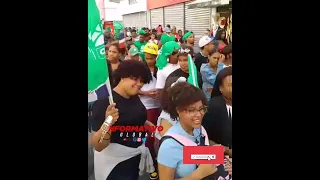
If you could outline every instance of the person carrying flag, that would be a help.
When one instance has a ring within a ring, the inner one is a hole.
[[[94,161],[95,180],[138,180],[139,176],[145,171],[152,173],[155,171],[152,158],[148,148],[145,147],[142,141],[137,141],[132,139],[136,136],[132,133],[140,133],[138,132],[130,132],[125,136],[119,131],[109,133],[108,130],[111,126],[125,126],[129,124],[133,126],[142,126],[146,125],[150,126],[154,125],[147,120],[147,112],[145,107],[139,98],[138,93],[142,86],[149,83],[152,78],[149,69],[141,62],[132,60],[128,60],[121,63],[113,74],[115,86],[112,90],[113,99],[114,103],[110,103],[108,99],[98,99],[93,107],[92,118],[92,142],[95,148]],[[106,120],[110,116],[112,117],[112,121],[108,123]],[[146,138],[143,132],[141,138]]]
[[[178,63],[180,67],[180,68],[174,71],[168,76],[167,81],[169,78],[176,77],[184,77],[192,82],[193,77],[189,77],[195,75],[196,75],[197,81],[199,83],[194,85],[197,87],[202,88],[202,78],[200,73],[196,71],[196,68],[193,69],[197,72],[190,73],[189,67],[193,65],[194,65],[194,63],[191,57],[191,54],[192,52],[187,45],[183,44],[179,50],[178,57]],[[190,69],[192,69],[191,67]]]

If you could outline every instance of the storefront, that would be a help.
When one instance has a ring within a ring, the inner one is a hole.
[[[187,8],[189,7],[188,5],[194,3],[192,2],[188,3],[186,3],[185,12],[185,29],[189,31],[192,31],[195,35],[195,47],[198,47],[198,43],[200,38],[205,35],[206,30],[209,29],[210,29],[211,10],[212,9],[208,7],[204,8]]]
[[[149,12],[150,10],[150,22],[151,28],[155,28],[159,26],[157,25],[162,25],[163,27],[169,24],[172,26],[176,26],[177,30],[181,29],[183,32],[185,28],[185,7],[184,3],[192,0],[147,0],[147,8]]]
[[[156,28],[160,25],[162,25],[164,28],[164,8],[158,8],[156,9],[151,9],[150,12],[150,21],[151,27],[149,28]]]
[[[207,28],[215,30],[218,26],[221,21],[221,20],[226,21],[226,25],[225,26],[227,30],[227,35],[228,37],[232,33],[232,29],[230,17],[232,13],[232,1],[228,0],[196,0],[186,4],[186,9],[191,10],[197,11],[202,10],[205,12],[210,11],[209,19],[209,27],[207,27]]]
[[[175,5],[164,7],[164,17],[165,25],[170,24],[172,28],[172,26],[176,26],[178,32],[178,30],[180,30],[184,31],[184,3],[180,3]]]
[[[138,28],[147,27],[147,13],[145,12],[137,12],[139,13],[125,14],[123,16],[123,23],[125,26],[126,27],[134,27]]]

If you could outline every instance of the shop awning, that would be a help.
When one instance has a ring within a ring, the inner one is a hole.
[[[229,4],[229,0],[195,0],[195,1],[189,4],[187,4],[187,7],[188,9],[201,8],[215,7],[219,6]]]

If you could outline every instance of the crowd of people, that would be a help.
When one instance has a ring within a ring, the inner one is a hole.
[[[232,175],[232,36],[228,42],[226,36],[226,29],[220,27],[215,34],[209,33],[201,37],[198,44],[201,52],[194,52],[195,34],[191,31],[184,32],[168,25],[164,28],[160,25],[154,29],[142,28],[138,30],[134,28],[125,28],[125,47],[121,46],[119,42],[109,30],[105,30],[105,45],[109,74],[112,90],[114,103],[110,103],[108,99],[97,100],[90,110],[90,124],[93,130],[91,141],[95,149],[94,160],[95,180],[137,180],[143,171],[150,173],[150,179],[170,180],[179,179],[193,180],[208,179],[231,179]],[[225,164],[221,165],[207,164],[183,164],[183,143],[173,136],[176,135],[186,139],[197,146],[214,145],[223,145],[225,150]],[[162,126],[164,131],[156,132],[154,136],[147,136],[146,143],[130,141],[131,134],[125,139],[120,136],[120,132],[106,133],[101,143],[101,138],[103,131],[113,125],[134,126],[153,125]],[[191,84],[187,81],[190,75],[190,67],[194,63],[197,73],[197,85]],[[106,118],[112,116],[112,122],[106,123]]]

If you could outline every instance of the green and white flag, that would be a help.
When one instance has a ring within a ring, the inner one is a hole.
[[[88,102],[93,102],[97,100],[97,99],[109,97],[109,93],[111,96],[111,90],[107,65],[106,58],[104,43],[104,36],[102,24],[100,18],[100,13],[95,0],[88,0]]]
[[[188,56],[188,62],[189,78],[188,76],[187,82],[188,82],[193,85],[199,88],[198,82],[198,78],[197,69],[193,60],[192,59],[191,55],[189,53]]]

